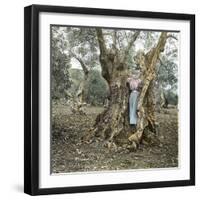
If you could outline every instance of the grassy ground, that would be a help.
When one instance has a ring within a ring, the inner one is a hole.
[[[105,147],[102,143],[97,141],[90,144],[81,142],[81,138],[86,134],[93,124],[96,117],[103,109],[102,107],[86,107],[86,116],[76,114],[71,112],[69,107],[64,105],[54,105],[52,110],[53,114],[52,120],[53,120],[51,147],[51,168],[53,173],[81,172],[82,171],[117,170],[134,169],[159,168],[176,167],[178,166],[178,133],[177,110],[173,109],[168,109],[156,114],[159,125],[158,126],[158,137],[161,144],[152,146],[148,145],[141,145],[137,151],[131,152],[125,148],[119,146],[116,150],[111,150]]]

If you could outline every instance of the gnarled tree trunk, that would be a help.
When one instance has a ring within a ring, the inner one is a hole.
[[[111,80],[109,85],[110,89],[110,97],[109,104],[106,110],[105,111],[97,116],[95,124],[95,135],[107,140],[111,142],[117,138],[117,136],[120,136],[124,138],[128,138],[126,134],[130,133],[131,127],[129,126],[128,115],[128,105],[129,89],[127,86],[126,82],[127,78],[127,74],[126,73],[122,73],[117,76],[116,76]]]
[[[117,50],[109,51],[106,47],[102,31],[101,29],[97,29],[97,35],[99,43],[100,51],[100,60],[102,71],[102,75],[108,83],[110,90],[110,99],[108,108],[102,113],[98,115],[92,131],[94,135],[103,138],[111,143],[115,143],[119,142],[119,138],[124,139],[120,141],[130,142],[135,149],[142,139],[144,130],[148,129],[151,131],[155,131],[155,108],[153,88],[153,81],[156,75],[155,70],[156,63],[160,53],[164,50],[164,46],[167,38],[167,33],[162,33],[158,42],[157,46],[150,51],[146,54],[144,54],[139,64],[141,68],[143,85],[139,98],[138,105],[138,121],[137,125],[136,130],[132,128],[129,124],[128,108],[129,94],[129,89],[126,83],[129,75],[126,65],[125,66],[126,57],[131,47],[138,36],[140,32],[135,32],[127,47],[124,51],[124,55],[120,55]]]
[[[145,129],[148,129],[149,132],[156,132],[155,111],[155,105],[156,105],[154,93],[154,80],[156,76],[156,64],[158,59],[161,52],[164,51],[164,47],[167,39],[167,33],[163,32],[160,36],[159,40],[156,47],[150,50],[147,54],[143,54],[142,57],[140,65],[141,65],[143,73],[143,87],[139,98],[138,105],[138,110],[139,110],[138,114],[139,116],[137,125],[137,129],[129,138],[129,140],[138,144],[141,140]]]

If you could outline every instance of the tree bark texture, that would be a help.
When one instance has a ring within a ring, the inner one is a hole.
[[[101,138],[110,142],[119,143],[122,141],[132,143],[136,147],[140,142],[142,138],[144,130],[148,128],[151,132],[155,132],[155,99],[153,89],[154,80],[156,76],[156,64],[160,54],[164,49],[167,37],[167,33],[165,32],[161,33],[159,40],[155,48],[152,48],[147,54],[143,54],[140,60],[139,64],[141,69],[142,75],[142,79],[143,85],[139,96],[138,103],[138,120],[136,129],[133,129],[129,124],[128,106],[129,96],[129,89],[127,85],[127,79],[130,75],[127,68],[125,63],[128,52],[135,41],[139,35],[139,31],[135,32],[123,54],[118,52],[116,49],[112,51],[106,48],[103,34],[102,29],[96,29],[100,50],[100,60],[102,71],[102,75],[108,83],[110,91],[110,98],[108,108],[98,115],[95,122],[93,131],[93,135]]]
[[[139,110],[138,114],[139,116],[137,125],[137,129],[129,138],[129,140],[138,144],[141,140],[145,129],[147,128],[149,132],[156,132],[155,111],[155,106],[156,104],[155,99],[154,84],[154,80],[156,76],[156,64],[159,58],[160,53],[164,51],[165,44],[167,39],[167,34],[166,32],[162,32],[160,36],[159,40],[155,48],[152,48],[148,53],[143,55],[143,57],[142,61],[140,65],[143,69],[142,68],[143,76],[143,85],[139,99],[138,104],[138,110]]]

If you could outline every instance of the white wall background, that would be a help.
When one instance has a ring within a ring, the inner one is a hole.
[[[0,141],[0,199],[18,199],[22,200],[34,198],[23,193],[23,7],[32,4],[37,4],[75,6],[92,7],[119,9],[141,10],[152,11],[168,12],[189,13],[196,14],[196,25],[199,23],[200,15],[200,8],[198,5],[198,0],[168,0],[164,1],[158,0],[138,0],[140,1],[128,0],[119,1],[113,0],[56,0],[47,1],[43,0],[28,1],[18,0],[6,0],[1,1],[0,22],[0,132],[1,136]],[[42,196],[35,198],[40,199],[72,199],[86,200],[98,199],[135,199],[158,199],[167,200],[176,198],[184,200],[187,199],[196,199],[200,194],[200,145],[198,145],[200,138],[198,133],[200,130],[200,111],[196,113],[196,158],[197,163],[196,166],[196,186],[140,190],[136,190],[94,193],[82,194],[73,194]],[[199,38],[200,32],[200,26],[196,26],[196,56],[200,53],[200,42]],[[196,85],[200,86],[200,68],[196,67]],[[200,102],[200,87],[196,88],[196,102]],[[200,65],[200,60],[196,57],[196,66]],[[196,104],[196,111],[200,110],[200,104]]]

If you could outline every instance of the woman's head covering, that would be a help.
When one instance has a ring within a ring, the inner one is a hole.
[[[140,77],[140,70],[132,69],[132,73],[131,76],[136,79]]]

